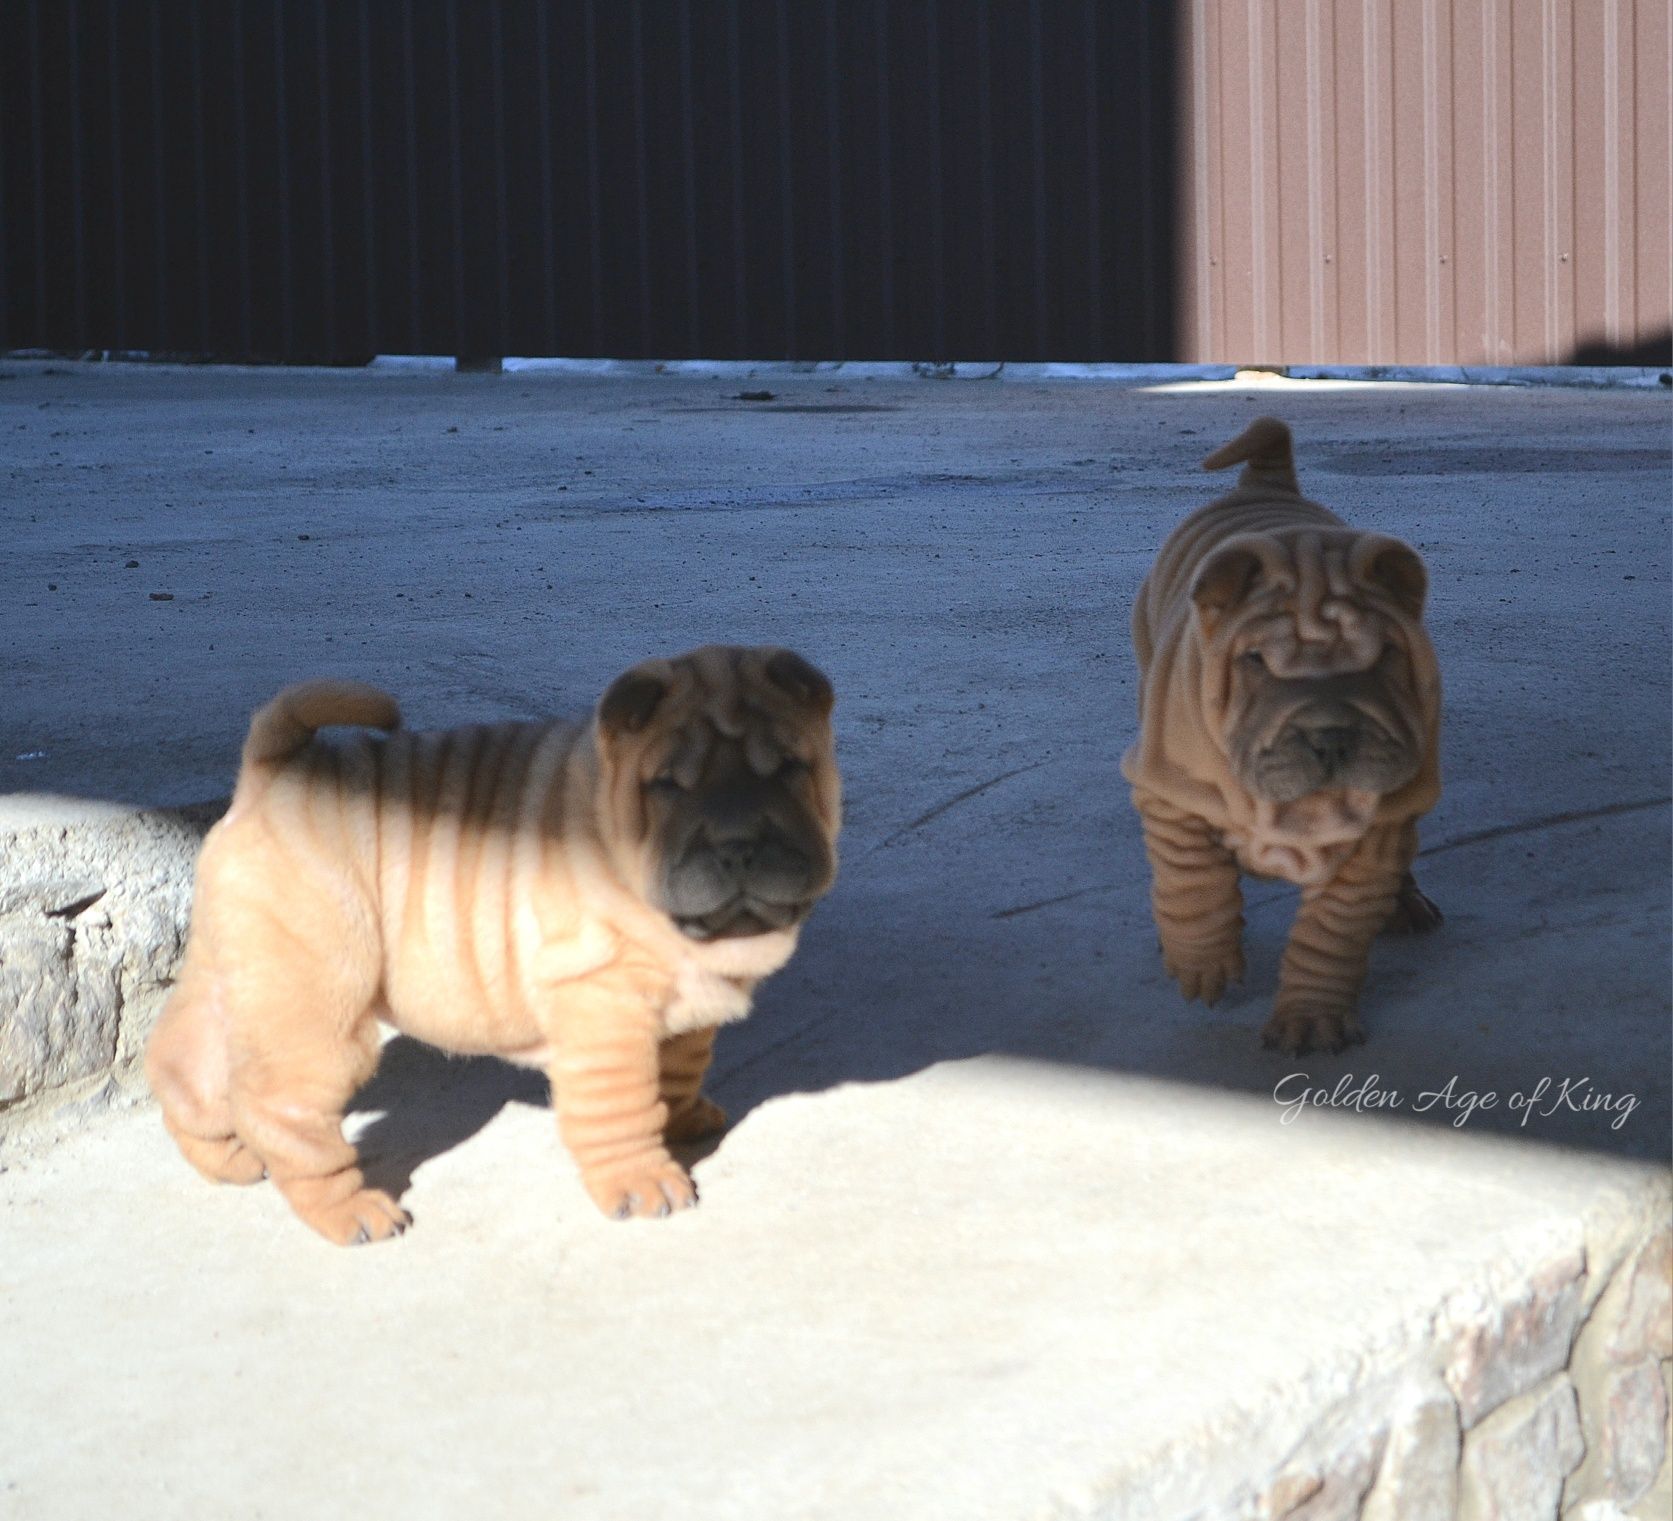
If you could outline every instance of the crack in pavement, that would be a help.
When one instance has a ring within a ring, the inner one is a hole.
[[[1567,811],[1473,832],[1440,842],[1418,852],[1419,859],[1491,840],[1550,828],[1572,823],[1648,810],[1673,804],[1673,797],[1662,797],[1628,801],[1588,809]],[[1045,899],[996,911],[989,916],[993,919],[1007,919],[1093,894],[1115,890],[1122,883],[1105,883],[1086,887]],[[1280,901],[1288,894],[1278,891],[1245,904],[1246,914]]]
[[[535,516],[571,520],[584,517],[624,517],[673,512],[704,513],[784,510],[881,503],[917,507],[925,490],[970,488],[1005,489],[1015,496],[1094,495],[1102,499],[1112,494],[1111,483],[1085,469],[1046,464],[1035,468],[998,470],[979,473],[940,471],[844,478],[831,481],[745,485],[700,489],[653,489],[639,494],[603,493],[589,496],[581,492],[567,502],[559,502],[552,488],[542,485],[531,499],[514,504],[512,510]]]
[[[1045,899],[1000,910],[989,915],[993,919],[1007,919],[1090,895],[1114,890],[1126,884],[1120,883],[1105,883],[1086,887]]]
[[[1647,810],[1673,804],[1673,796],[1661,797],[1611,804],[1589,809],[1564,812],[1466,834],[1418,851],[1419,859],[1497,838],[1536,831],[1565,824]]]
[[[939,817],[960,803],[975,797],[1004,781],[1047,765],[1049,761],[1041,760],[1006,771],[964,790],[927,811],[887,836],[865,854],[867,858]]]

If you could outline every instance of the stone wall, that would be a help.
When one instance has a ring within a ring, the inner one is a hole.
[[[1673,1377],[1673,1205],[1663,1182],[1623,1225],[1529,1266],[1520,1283],[1484,1285],[1456,1295],[1432,1318],[1426,1350],[1402,1377],[1367,1399],[1362,1394],[1321,1420],[1280,1470],[1200,1516],[1200,1521],[1613,1521],[1670,1515]]]
[[[53,1120],[72,1119],[136,1086],[144,1041],[164,998],[184,940],[190,906],[193,864],[205,832],[224,804],[174,810],[141,810],[45,798],[0,797],[0,1137]]]

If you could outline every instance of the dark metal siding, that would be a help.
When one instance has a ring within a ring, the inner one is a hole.
[[[297,359],[407,352],[665,357],[1165,359],[1172,353],[1172,6],[1075,0],[713,0],[8,0],[0,12],[0,345],[178,350]]]
[[[379,352],[683,357],[1414,363],[1668,362],[1673,301],[1670,0],[587,0],[7,0],[0,8],[0,347],[138,349],[280,359],[351,360]]]

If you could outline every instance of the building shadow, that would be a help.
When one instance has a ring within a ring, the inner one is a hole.
[[[1665,1161],[1673,1039],[1653,975],[1665,959],[1665,797],[1541,818],[1502,828],[1434,835],[1417,868],[1420,882],[1448,911],[1447,923],[1431,935],[1380,939],[1361,1004],[1369,1043],[1342,1053],[1293,1057],[1262,1049],[1257,1033],[1268,1012],[1296,895],[1282,885],[1246,883],[1248,982],[1214,1010],[1184,1003],[1155,953],[1136,834],[1118,817],[1097,821],[1118,844],[1111,875],[1032,902],[949,905],[930,893],[899,890],[892,845],[873,844],[809,924],[798,958],[762,988],[754,1015],[722,1031],[707,1090],[738,1122],[774,1099],[852,1084],[892,1083],[941,1063],[983,1056],[1015,1057],[1255,1096],[1373,1080],[1405,1097],[1384,1119],[1648,1161]],[[467,1142],[510,1104],[550,1107],[545,1075],[488,1058],[456,1059],[403,1035],[387,1043],[379,1071],[350,1108],[373,1117],[356,1138],[369,1179],[399,1197],[421,1165]],[[1561,881],[1526,871],[1529,854],[1565,857]],[[726,1143],[723,1135],[677,1153],[690,1166]],[[1532,1093],[1544,1082],[1541,1100],[1527,1110],[1512,1106],[1511,1093]]]
[[[1297,899],[1293,888],[1245,881],[1247,981],[1213,1009],[1185,1001],[1165,974],[1156,948],[1137,826],[1117,816],[1089,822],[1110,844],[1105,874],[1066,873],[1062,888],[995,903],[990,883],[972,884],[983,903],[911,902],[877,876],[846,888],[872,905],[838,896],[804,939],[804,957],[768,986],[752,1019],[721,1033],[710,1091],[738,1119],[775,1098],[853,1083],[892,1082],[944,1061],[1001,1055],[1273,1099],[1280,1084],[1351,1088],[1371,1076],[1404,1099],[1384,1114],[1396,1122],[1665,1163],[1673,1054],[1665,985],[1669,888],[1665,860],[1669,800],[1662,795],[1567,811],[1490,829],[1431,830],[1415,873],[1448,917],[1431,935],[1380,937],[1360,1003],[1368,1043],[1340,1053],[1281,1054],[1260,1045]]]
[[[1673,328],[1666,328],[1624,344],[1610,342],[1601,337],[1585,339],[1578,343],[1565,362],[1577,366],[1663,368],[1673,367]],[[1661,378],[1663,384],[1673,384],[1673,374],[1664,374]]]

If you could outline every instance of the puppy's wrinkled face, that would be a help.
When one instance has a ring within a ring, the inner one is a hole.
[[[598,720],[608,799],[617,839],[637,863],[637,887],[647,903],[665,913],[688,939],[703,942],[768,934],[797,927],[834,880],[841,797],[829,719],[833,701],[831,685],[815,668],[786,649],[707,647],[673,660],[648,662],[619,677],[600,702]]]
[[[1343,789],[1386,795],[1410,782],[1423,764],[1426,708],[1414,657],[1426,587],[1425,569],[1413,550],[1395,540],[1350,532],[1314,530],[1290,535],[1244,535],[1225,544],[1205,562],[1192,587],[1206,650],[1205,679],[1234,774],[1252,796],[1276,803],[1290,803],[1314,793]]]

